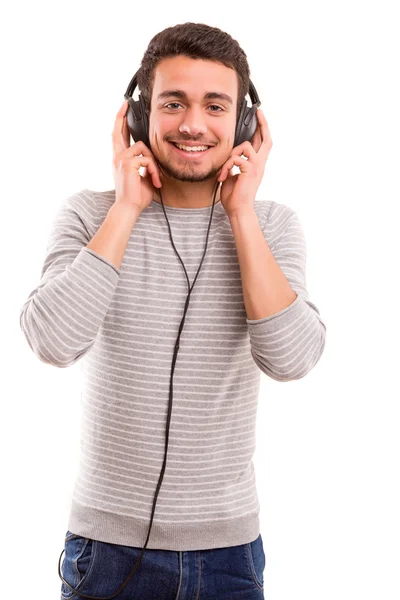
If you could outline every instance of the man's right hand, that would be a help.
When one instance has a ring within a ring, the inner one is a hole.
[[[154,194],[154,187],[161,188],[161,183],[159,166],[151,150],[141,141],[136,142],[130,147],[130,134],[126,119],[126,114],[129,103],[125,100],[117,114],[112,134],[113,146],[113,167],[116,195],[115,204],[121,203],[126,206],[138,208],[140,212],[151,204]],[[140,167],[144,167],[144,175],[142,176],[139,171]]]

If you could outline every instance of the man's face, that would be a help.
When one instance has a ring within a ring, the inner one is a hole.
[[[221,167],[229,157],[233,147],[236,122],[236,113],[238,86],[236,71],[225,66],[209,60],[192,59],[185,56],[177,56],[164,59],[155,68],[149,122],[149,138],[152,152],[160,166],[169,177],[188,182],[200,182],[217,176]],[[178,149],[172,144],[172,140],[181,143],[190,142],[200,146],[204,144],[213,146],[204,152],[192,154]],[[205,98],[208,93],[228,94],[232,102],[225,98],[213,97]],[[178,94],[161,95],[168,90],[172,92],[180,89],[185,95]]]

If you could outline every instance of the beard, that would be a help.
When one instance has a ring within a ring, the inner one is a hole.
[[[202,182],[216,177],[220,173],[221,167],[213,167],[205,172],[197,171],[198,167],[188,164],[181,167],[174,167],[171,163],[167,163],[158,159],[157,162],[162,171],[167,174],[170,178],[184,182]]]

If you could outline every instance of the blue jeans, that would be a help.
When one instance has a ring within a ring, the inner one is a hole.
[[[257,600],[264,599],[263,586],[263,574],[265,566],[265,558],[261,533],[255,540],[249,543],[236,546],[205,550],[182,551],[159,550],[146,548],[139,565],[126,586],[114,599],[119,600]],[[107,543],[82,537],[67,531],[64,552],[61,563],[61,573],[64,579],[83,594],[105,597],[114,594],[128,576],[140,555],[142,548]],[[61,600],[85,600],[78,596],[62,582],[61,591]]]

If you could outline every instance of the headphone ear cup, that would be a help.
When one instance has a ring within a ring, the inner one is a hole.
[[[234,142],[233,146],[236,147],[240,143],[242,142],[237,141],[241,138],[240,131],[241,133],[244,118],[246,106],[246,102],[245,99],[242,103],[236,125]]]
[[[150,149],[149,130],[149,122],[147,113],[145,109],[145,106],[143,98],[141,94],[139,94],[139,100],[141,108],[142,120],[142,126],[143,128],[141,132],[141,135],[146,146]]]
[[[258,122],[257,118],[256,113],[258,107],[256,103],[249,107],[246,102],[243,102],[237,124],[235,135],[234,147],[239,145],[246,141],[251,141],[252,138],[257,128]]]
[[[128,128],[135,143],[141,140],[150,150],[150,145],[148,135],[149,126],[148,125],[148,120],[143,100],[143,99],[139,93],[139,100],[137,101],[130,97],[127,100],[129,105],[127,110],[126,117]]]

